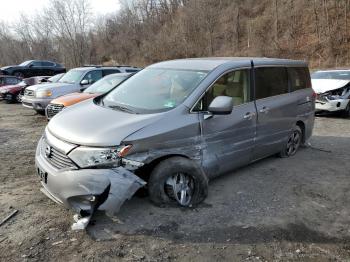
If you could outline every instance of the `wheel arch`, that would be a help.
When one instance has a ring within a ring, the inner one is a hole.
[[[153,169],[161,162],[167,159],[174,157],[182,157],[186,159],[192,159],[183,154],[169,154],[167,155],[160,156],[158,157],[153,159],[140,168],[135,171],[135,174],[147,182],[148,182],[150,175]]]
[[[302,142],[304,145],[305,141],[305,124],[302,120],[298,120],[296,123],[296,127],[297,126],[301,129],[302,133]]]

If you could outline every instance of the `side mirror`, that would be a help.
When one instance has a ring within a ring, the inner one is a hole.
[[[30,64],[29,67],[30,68],[34,67],[34,65],[32,64]]]
[[[86,79],[83,80],[79,83],[82,85],[88,85],[89,83],[90,82]]]
[[[233,102],[232,97],[224,96],[217,96],[210,104],[208,110],[211,113],[215,115],[222,115],[231,114],[233,107]]]

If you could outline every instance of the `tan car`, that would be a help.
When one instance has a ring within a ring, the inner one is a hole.
[[[96,97],[109,91],[118,85],[132,74],[130,73],[118,73],[116,74],[112,74],[105,77],[95,83],[86,89],[82,92],[77,92],[65,95],[52,100],[46,109],[46,115],[48,120],[64,109],[64,108],[85,100]]]

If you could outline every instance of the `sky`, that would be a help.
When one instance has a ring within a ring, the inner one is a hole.
[[[43,7],[48,6],[49,0],[0,0],[0,20],[10,23],[15,22],[18,18],[21,13],[28,15],[32,15],[40,11]],[[89,0],[90,2],[91,10],[94,15],[102,15],[110,13],[118,10],[119,4],[119,0]]]

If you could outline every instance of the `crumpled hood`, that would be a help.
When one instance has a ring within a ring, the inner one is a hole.
[[[350,81],[350,80],[346,80],[328,79],[312,79],[312,87],[314,91],[318,94],[322,94],[323,93],[341,88],[347,85]]]
[[[93,100],[88,100],[67,108],[52,118],[48,125],[48,131],[58,138],[70,143],[88,146],[115,146],[120,145],[124,138],[146,126],[158,120],[162,117],[162,113],[154,114],[132,114],[96,105]]]

